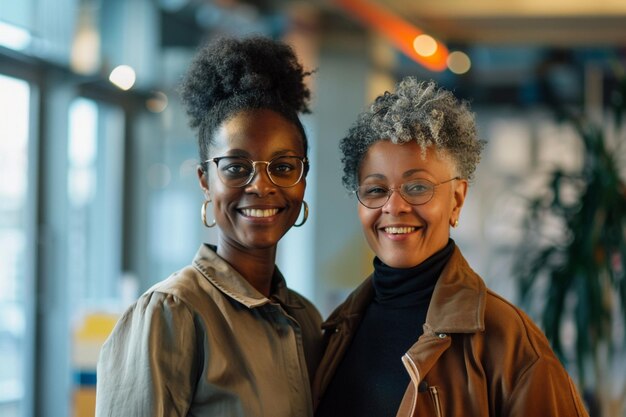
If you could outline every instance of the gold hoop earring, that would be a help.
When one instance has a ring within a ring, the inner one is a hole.
[[[459,221],[460,220],[456,219],[453,224],[452,227],[454,228],[458,227],[459,223]]]
[[[294,224],[294,227],[300,227],[305,224],[308,218],[309,212],[308,204],[303,200],[302,205],[303,203],[304,210],[304,214],[303,218],[301,222],[297,224]]]
[[[216,224],[216,220],[214,219],[212,223],[208,225],[206,218],[206,209],[207,205],[212,201],[210,200],[205,200],[201,207],[201,215],[202,223],[203,223],[205,227],[210,228],[214,227]]]

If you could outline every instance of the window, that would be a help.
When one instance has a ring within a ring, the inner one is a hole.
[[[31,362],[30,333],[34,327],[28,321],[32,287],[32,267],[35,256],[32,252],[33,243],[30,232],[35,210],[28,202],[32,180],[29,176],[29,129],[30,87],[26,81],[0,75],[0,249],[2,253],[0,257],[0,417],[21,417],[27,413],[26,394],[30,378],[27,364]]]

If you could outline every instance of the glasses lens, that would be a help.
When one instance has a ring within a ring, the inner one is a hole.
[[[387,187],[382,185],[376,184],[366,184],[358,186],[356,193],[358,200],[365,206],[369,208],[378,208],[384,206],[388,199],[390,191]]]
[[[434,184],[428,181],[423,179],[412,181],[402,184],[400,189],[403,196],[408,203],[415,205],[420,205],[429,202],[432,197],[434,193]]]
[[[405,201],[413,205],[420,205],[428,202],[433,198],[435,185],[427,180],[419,179],[402,184],[400,188],[400,192]],[[365,184],[358,187],[356,193],[358,200],[366,207],[373,209],[383,207],[388,201],[392,191],[387,186],[378,184]]]
[[[291,156],[282,156],[274,159],[268,164],[268,171],[270,178],[274,184],[283,187],[289,187],[297,184],[300,180],[303,174],[304,163],[299,157]]]
[[[218,160],[217,168],[218,174],[225,185],[233,187],[239,187],[245,185],[253,174],[254,170],[251,161],[245,158],[237,157],[223,157]]]

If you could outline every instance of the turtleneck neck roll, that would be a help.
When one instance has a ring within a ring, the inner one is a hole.
[[[375,302],[384,306],[401,308],[418,304],[429,299],[431,295],[438,278],[453,252],[456,243],[450,238],[446,246],[418,265],[410,268],[394,268],[385,264],[376,256],[373,261],[374,269],[372,283],[375,290]]]

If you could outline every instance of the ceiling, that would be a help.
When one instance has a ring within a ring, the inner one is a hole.
[[[252,10],[261,15],[272,15],[288,9],[293,9],[295,5],[306,5],[307,9],[317,8],[321,11],[322,25],[336,29],[353,30],[357,28],[368,30],[352,13],[340,4],[361,2],[372,4],[394,14],[446,43],[496,45],[518,44],[523,45],[572,47],[577,46],[626,46],[626,0],[477,0],[471,1],[459,0],[244,0],[158,0],[166,15],[174,17],[175,21],[169,21],[176,36],[181,36],[192,27],[197,26],[199,11],[213,11],[212,15],[217,16],[217,12],[244,15]]]
[[[390,54],[393,65],[383,67],[391,70],[396,78],[409,74],[420,74],[453,83],[458,94],[489,103],[504,102],[534,102],[558,95],[569,97],[578,102],[582,94],[584,74],[590,61],[596,67],[626,53],[626,0],[475,0],[471,2],[464,0],[158,0],[162,8],[162,46],[194,46],[208,33],[232,30],[260,30],[270,33],[282,33],[287,21],[298,26],[303,33],[322,34],[327,44],[361,45],[364,33],[380,30],[360,19],[345,3],[364,2],[396,16],[445,43],[449,49],[464,50],[471,55],[472,69],[467,76],[454,78],[449,71],[431,73],[400,53]],[[603,83],[609,85],[614,76],[607,70]],[[374,58],[372,65],[381,65]]]
[[[474,43],[491,44],[516,44],[554,46],[626,46],[626,0],[476,0],[471,2],[464,0],[361,0],[381,6],[427,32],[432,34],[445,42],[468,44]],[[316,2],[328,12],[350,15],[335,0],[320,0]]]

